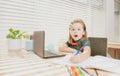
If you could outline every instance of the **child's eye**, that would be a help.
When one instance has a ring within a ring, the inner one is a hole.
[[[76,29],[71,29],[73,31]]]
[[[80,31],[80,29],[77,30]]]

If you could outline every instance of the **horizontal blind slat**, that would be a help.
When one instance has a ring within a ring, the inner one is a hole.
[[[2,47],[6,48],[6,44],[2,44],[7,41],[4,39],[8,33],[8,28],[11,27],[19,29],[28,33],[32,33],[35,31],[40,30],[44,30],[49,34],[47,39],[52,43],[51,40],[51,36],[52,38],[54,37],[56,41],[52,42],[54,43],[58,43],[61,39],[62,40],[66,39],[67,40],[69,32],[69,23],[74,19],[79,18],[83,19],[86,25],[88,32],[91,32],[88,34],[94,35],[94,32],[101,32],[101,30],[100,30],[96,30],[92,31],[89,29],[93,26],[96,28],[98,25],[102,30],[102,26],[103,28],[105,24],[105,19],[104,14],[105,16],[105,11],[103,3],[104,0],[97,0],[98,2],[90,0],[86,0],[88,1],[85,3],[79,2],[76,0],[38,0],[0,0],[0,31],[2,34],[0,37],[0,49],[4,49]],[[98,33],[101,35],[105,35],[102,33],[102,34]],[[98,5],[93,5],[96,3]]]

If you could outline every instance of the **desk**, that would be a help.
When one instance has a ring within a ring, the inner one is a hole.
[[[28,53],[27,51],[25,52],[19,53],[22,55],[17,56],[19,55],[13,56],[13,57],[7,54],[0,54],[0,76],[70,76],[69,72],[68,72],[66,67],[62,65],[55,64],[50,62],[52,59],[43,59],[39,57],[32,52],[29,51]],[[98,70],[99,76],[120,76],[120,74],[117,74],[104,71],[100,70]],[[94,70],[92,69],[85,69],[89,71],[88,72],[94,75],[95,76],[96,76],[96,74]],[[85,73],[85,76],[89,76],[89,75]]]
[[[120,43],[110,42],[108,44],[108,48],[110,48],[114,49],[114,58],[118,58],[118,51],[120,48]]]

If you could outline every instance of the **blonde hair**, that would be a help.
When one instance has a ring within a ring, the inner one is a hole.
[[[87,34],[85,22],[84,24],[83,20],[79,19],[76,19],[72,21],[69,26],[69,31],[71,26],[72,25],[76,23],[79,23],[83,25],[83,29],[85,33],[86,34],[81,37],[83,38],[79,40],[81,40],[85,38],[87,38]],[[69,32],[69,41],[72,42],[72,38]]]

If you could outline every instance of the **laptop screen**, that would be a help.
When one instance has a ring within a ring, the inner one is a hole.
[[[53,37],[55,36],[50,32],[45,31],[45,41],[44,39],[45,43],[45,50],[50,51],[51,51],[55,50],[53,51],[58,50],[56,48],[57,44],[57,40],[54,39],[57,39]]]
[[[59,57],[57,56],[61,57],[59,56],[65,56],[65,54],[60,53],[62,54],[58,53],[55,54],[54,45],[53,44],[49,44],[45,45],[45,31],[35,31],[34,34],[34,48],[33,46],[34,50],[34,54],[35,53],[40,56],[43,57]],[[51,52],[49,51],[54,51],[54,54],[50,54],[50,52],[48,55],[48,51]],[[45,50],[45,48],[46,48],[46,49]]]
[[[34,53],[35,53],[40,56],[43,57],[44,55],[44,36],[45,34],[44,33],[46,32],[42,31],[35,31],[34,34],[34,47],[33,45]]]

